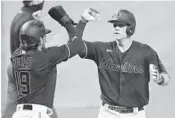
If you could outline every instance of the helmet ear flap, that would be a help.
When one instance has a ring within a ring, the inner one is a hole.
[[[40,40],[33,38],[35,37],[30,37],[25,34],[22,34],[20,38],[22,39],[20,40],[22,49],[26,49],[30,47],[36,47],[40,44]]]
[[[127,35],[131,36],[132,35],[134,34],[135,28],[131,25],[129,25],[126,30]]]
[[[26,45],[27,47],[27,40],[29,40],[29,37],[25,34],[21,34],[20,37],[20,41],[21,45]]]

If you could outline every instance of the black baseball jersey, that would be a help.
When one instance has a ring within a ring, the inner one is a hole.
[[[10,47],[11,53],[12,55],[14,51],[18,48],[19,48],[20,43],[19,34],[21,26],[28,21],[32,20],[34,19],[32,15],[32,14],[38,10],[38,8],[32,7],[22,7],[20,12],[18,13],[17,14],[14,18],[11,24],[10,35]]]
[[[81,51],[84,47],[83,41],[78,39],[74,39],[73,43],[69,43],[69,44],[58,47],[53,47],[40,51],[36,50],[32,50],[25,52],[24,50],[18,49],[15,51],[11,58],[13,75],[13,80],[12,85],[14,82],[17,90],[17,103],[20,104],[27,103],[40,104],[50,107],[48,108],[52,108],[56,82],[57,75],[56,64],[58,64],[62,62],[62,61],[66,61],[67,59],[72,57]]]
[[[118,49],[116,41],[103,43],[104,42],[90,42],[84,41],[86,45],[86,52],[85,54],[81,53],[80,57],[93,60],[96,64],[98,68],[99,81],[101,90],[101,97],[102,101],[109,104],[130,107],[136,107],[143,106],[147,104],[148,104],[149,98],[149,83],[150,79],[149,70],[149,64],[154,64],[158,66],[159,70],[159,72],[166,72],[166,71],[157,54],[151,47],[145,44],[143,44],[139,42],[133,41],[131,46],[127,51],[123,53]]]

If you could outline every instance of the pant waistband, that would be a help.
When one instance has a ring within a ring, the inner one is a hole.
[[[17,111],[29,110],[36,111],[48,114],[49,116],[53,114],[53,112],[51,108],[49,108],[46,106],[38,104],[18,104],[16,110]]]
[[[102,103],[102,106],[106,107],[111,110],[113,110],[120,113],[130,113],[137,112],[145,109],[142,107],[126,107],[120,106],[110,105],[106,103]]]

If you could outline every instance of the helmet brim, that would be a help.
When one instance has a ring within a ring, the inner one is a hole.
[[[118,23],[122,23],[129,24],[127,21],[120,19],[112,19],[107,22],[111,23],[118,22]]]
[[[108,20],[109,23],[113,23],[117,20]]]

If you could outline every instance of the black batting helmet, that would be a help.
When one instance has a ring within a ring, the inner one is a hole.
[[[24,49],[37,47],[40,43],[40,37],[42,37],[51,32],[51,30],[45,28],[45,27],[42,21],[38,20],[32,20],[27,22],[21,27],[19,35],[20,39],[21,45]]]
[[[30,7],[35,6],[40,10],[43,9],[44,4],[45,0],[24,0],[22,1],[24,6],[26,7]]]
[[[126,23],[128,25],[126,33],[129,35],[133,35],[135,31],[136,24],[136,20],[134,14],[127,10],[121,9],[119,10],[117,10],[112,17],[112,19],[107,22],[113,23],[116,22]]]

